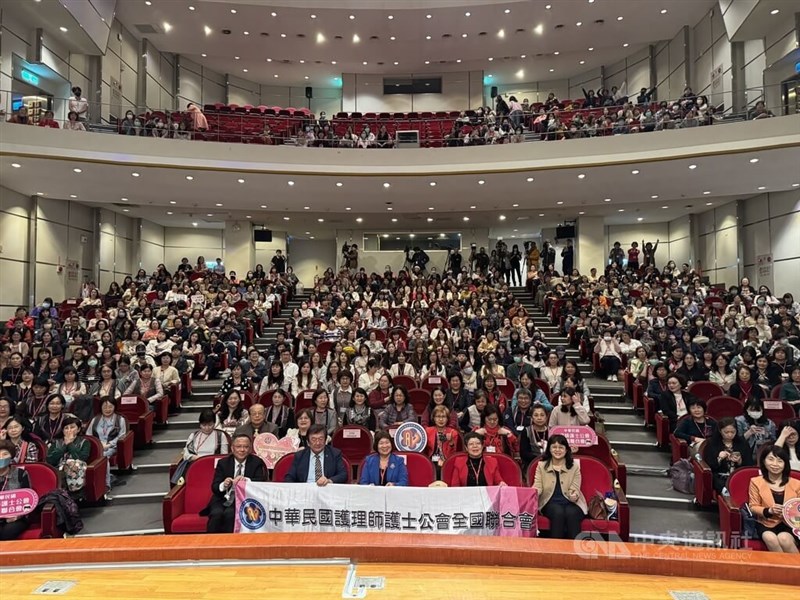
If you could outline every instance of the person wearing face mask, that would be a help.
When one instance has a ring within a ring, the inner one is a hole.
[[[16,449],[10,440],[0,440],[0,489],[7,491],[32,488],[26,471],[11,464]],[[14,540],[20,537],[30,525],[27,516],[18,517],[0,518],[0,541]]]
[[[40,305],[35,307],[31,311],[31,316],[35,321],[37,323],[41,323],[47,318],[54,319],[58,319],[58,312],[54,305],[52,298],[46,297]]]
[[[764,415],[764,405],[762,400],[754,398],[749,398],[744,404],[742,415],[735,417],[738,434],[744,438],[751,450],[751,455],[756,458],[761,447],[774,442],[777,436],[777,432],[775,423]]]
[[[621,360],[622,350],[619,344],[609,331],[606,331],[594,347],[594,352],[598,354],[600,359],[601,372],[605,374],[608,381],[618,381],[618,375],[621,375]]]
[[[518,385],[522,373],[526,373],[532,378],[536,378],[536,371],[530,363],[524,362],[524,356],[525,352],[522,347],[515,347],[512,353],[513,362],[506,368],[506,377],[516,385]]]

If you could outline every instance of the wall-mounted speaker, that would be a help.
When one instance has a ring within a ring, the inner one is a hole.
[[[267,229],[255,229],[253,232],[253,238],[254,242],[272,242],[272,231]]]
[[[313,98],[313,91],[311,86],[307,86],[306,88],[305,86],[305,96],[308,100]]]
[[[498,87],[496,86],[492,86],[490,91],[490,95],[492,99],[496,98],[498,94]]]

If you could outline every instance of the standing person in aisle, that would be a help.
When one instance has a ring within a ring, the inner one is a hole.
[[[628,251],[628,268],[633,271],[638,271],[639,267],[639,259],[640,251],[638,248],[638,242],[633,241],[631,247]]]

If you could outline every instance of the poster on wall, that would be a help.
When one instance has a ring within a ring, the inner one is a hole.
[[[80,295],[81,282],[80,281],[80,266],[77,260],[67,258],[65,266],[65,290],[70,297],[76,296]]]
[[[757,285],[760,286],[765,285],[770,289],[774,289],[773,260],[772,254],[766,254],[756,256],[757,266]]]

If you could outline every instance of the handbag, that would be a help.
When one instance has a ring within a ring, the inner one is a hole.
[[[59,468],[63,475],[66,487],[69,492],[75,492],[79,491],[85,486],[86,480],[86,473],[87,465],[85,461],[79,459],[69,458],[63,458],[59,466]]]
[[[597,491],[595,494],[590,497],[587,506],[590,519],[595,520],[608,520],[608,511],[605,502],[604,496]]]

